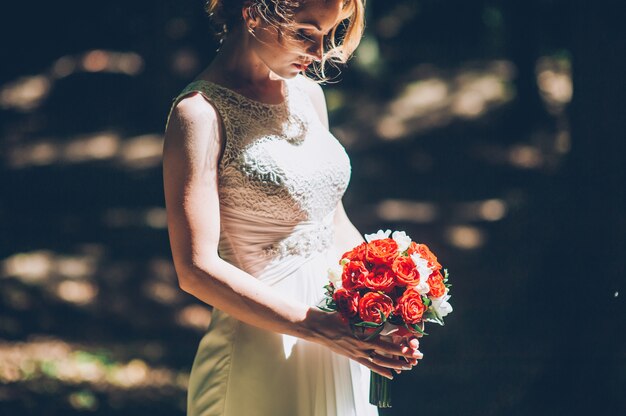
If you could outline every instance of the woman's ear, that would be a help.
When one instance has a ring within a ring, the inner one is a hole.
[[[242,9],[242,17],[245,25],[248,31],[253,31],[260,23],[260,19],[254,4],[251,2],[244,2]]]

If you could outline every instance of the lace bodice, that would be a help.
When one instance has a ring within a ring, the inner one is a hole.
[[[316,224],[311,229],[322,230],[330,225],[321,223],[335,208],[346,190],[350,176],[350,163],[343,147],[320,121],[303,83],[310,82],[300,75],[285,82],[286,98],[285,102],[275,105],[258,102],[219,85],[205,81],[195,81],[188,85],[179,96],[176,102],[192,92],[198,91],[215,107],[223,122],[225,133],[225,147],[219,166],[219,186],[220,208],[230,216],[244,217],[251,221],[266,221],[294,226],[300,223]],[[286,236],[282,236],[278,241],[264,246],[263,253],[270,256],[283,254],[289,250],[289,245],[297,247],[312,243],[292,236],[290,244]],[[317,236],[309,235],[315,241],[328,240],[329,232],[319,231]],[[277,244],[284,239],[285,244]]]

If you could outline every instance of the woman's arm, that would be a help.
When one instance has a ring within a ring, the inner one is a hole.
[[[246,323],[271,331],[295,336],[325,345],[337,352],[365,365],[384,376],[390,376],[389,368],[402,368],[406,362],[377,356],[374,362],[368,360],[370,350],[399,355],[411,356],[413,352],[399,345],[381,341],[367,342],[356,340],[336,313],[326,313],[302,303],[281,296],[270,287],[242,270],[222,260],[217,253],[220,225],[217,166],[222,146],[220,119],[214,108],[199,94],[182,100],[173,111],[165,136],[163,155],[163,174],[169,233],[174,263],[181,288],[205,302]]]
[[[174,263],[181,288],[205,302],[230,314],[240,320],[277,332],[308,338],[312,335],[305,324],[308,309],[306,305],[279,296],[266,285],[239,269],[222,260],[217,253],[220,229],[217,166],[222,147],[219,117],[214,108],[199,94],[181,101],[173,111],[165,136],[163,156],[163,172],[169,234]]]

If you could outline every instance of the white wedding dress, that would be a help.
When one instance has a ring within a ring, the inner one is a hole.
[[[285,82],[286,98],[283,104],[271,105],[252,100],[224,87],[205,81],[196,81],[187,86],[173,104],[197,91],[215,107],[222,119],[225,132],[225,149],[219,165],[219,187],[221,228],[219,253],[222,258],[269,285],[283,296],[316,306],[323,296],[329,265],[338,260],[333,245],[333,215],[350,179],[350,162],[342,146],[321,123],[302,83],[310,82],[300,75]],[[200,343],[190,376],[188,396],[188,416],[378,416],[377,408],[369,404],[369,369],[324,347],[299,339],[263,330],[239,321],[215,308],[210,327]]]

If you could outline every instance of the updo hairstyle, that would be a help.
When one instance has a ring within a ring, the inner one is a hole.
[[[250,4],[251,12],[262,19],[269,25],[276,27],[280,37],[296,37],[294,17],[296,11],[303,1],[299,0],[206,0],[206,10],[215,28],[218,39],[222,42],[234,28],[241,23],[243,19],[241,11],[246,3]],[[335,64],[345,64],[348,60],[360,42],[364,29],[364,12],[365,0],[343,0],[343,6],[339,22],[328,34],[325,41],[323,57],[319,66],[315,68],[319,75],[325,79],[324,67],[327,62]]]

